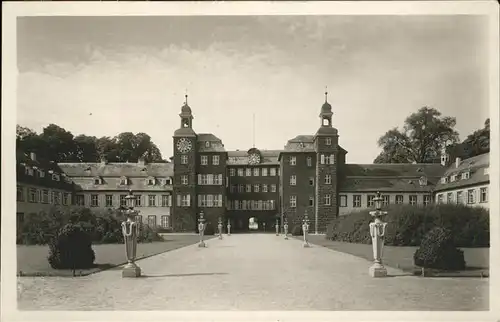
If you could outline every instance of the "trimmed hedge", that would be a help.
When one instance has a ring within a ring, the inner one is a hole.
[[[120,223],[126,219],[121,210],[117,209],[111,209],[93,212],[87,208],[80,207],[64,208],[54,207],[50,211],[32,215],[21,225],[17,229],[17,244],[34,245],[43,245],[50,244],[58,234],[58,231],[67,224],[77,224],[87,233],[94,244],[107,243],[123,243],[123,237]],[[143,242],[163,241],[163,237],[159,236],[155,229],[141,223],[140,233],[138,237],[138,242],[145,243]]]
[[[453,242],[452,234],[450,230],[439,227],[433,227],[425,236],[420,247],[415,252],[413,257],[415,265],[421,267],[448,270],[461,270],[465,269],[465,265],[464,254],[462,250],[456,248]]]
[[[388,223],[386,231],[385,244],[391,246],[420,246],[425,234],[435,227],[442,227],[451,231],[453,242],[457,247],[489,247],[490,240],[489,223],[489,211],[483,208],[460,205],[443,204],[441,205],[418,206],[410,205],[391,205],[385,209],[388,213],[383,220]],[[364,210],[336,218],[328,225],[326,239],[345,242],[370,244],[369,223],[374,220],[368,213],[374,209],[364,209]]]
[[[95,253],[92,248],[92,243],[89,235],[85,232],[85,228],[78,224],[69,223],[62,227],[56,236],[49,245],[49,253],[48,260],[51,267],[55,269],[87,269],[94,266],[95,257]]]

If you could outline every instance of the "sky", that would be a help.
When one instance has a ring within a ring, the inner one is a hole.
[[[17,64],[18,68],[17,123],[39,132],[52,122],[77,135],[114,136],[122,132],[147,132],[166,158],[173,154],[172,134],[180,125],[179,113],[186,93],[194,115],[193,128],[198,133],[213,133],[222,140],[227,150],[247,150],[254,145],[252,115],[255,115],[255,146],[260,149],[282,149],[288,140],[298,135],[314,134],[320,126],[319,114],[326,86],[333,113],[333,126],[339,130],[339,143],[347,152],[347,163],[371,163],[381,150],[376,140],[392,127],[401,127],[406,117],[423,106],[436,107],[443,115],[456,117],[461,140],[482,125],[489,116],[488,91],[487,21],[477,16],[187,16],[103,17],[19,17],[17,24]]]

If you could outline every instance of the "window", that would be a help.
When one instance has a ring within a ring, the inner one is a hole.
[[[449,204],[453,202],[453,194],[452,192],[448,192],[447,195],[447,203]]]
[[[290,178],[290,185],[291,185],[295,186],[296,184],[296,177],[295,175],[291,175]]]
[[[470,172],[467,171],[467,172],[462,173],[462,177],[460,178],[464,179],[462,180],[469,179],[470,175]]]
[[[423,176],[419,178],[419,185],[424,186],[428,185],[427,184],[427,178]]]
[[[297,197],[293,195],[294,196],[290,196],[290,206],[291,208],[295,208],[296,206],[297,201]]]
[[[161,227],[164,228],[169,228],[169,216],[167,215],[162,215],[161,218]]]
[[[142,207],[142,200],[141,195],[136,195],[135,198],[135,206],[138,207]]]
[[[263,184],[262,187],[262,192],[268,192],[268,185],[267,184]]]
[[[136,223],[141,224],[143,223],[142,216],[143,215],[136,215],[134,219]]]
[[[32,168],[28,167],[27,166],[25,173],[30,176],[33,176],[34,174],[34,170]]]
[[[94,181],[94,185],[100,185],[101,183],[101,179],[99,178],[95,178]]]
[[[231,185],[230,187],[230,191],[231,193],[235,193],[237,190],[237,185]]]
[[[170,204],[170,200],[169,200],[170,195],[162,195],[161,198],[161,206],[163,207],[167,207],[171,206]]]
[[[416,205],[417,203],[417,195],[410,195],[409,198],[409,204],[412,205]]]
[[[271,168],[270,171],[270,176],[276,176],[276,168]]]
[[[254,192],[259,192],[260,191],[260,187],[259,184],[254,184]]]
[[[206,207],[207,205],[207,200],[206,195],[198,195],[198,207]]]
[[[127,185],[128,182],[126,181],[128,181],[126,177],[121,177],[120,180],[120,185]]]
[[[275,210],[275,204],[274,200],[270,200],[269,203],[270,201],[270,208],[271,210]]]
[[[181,155],[181,164],[188,164],[188,156],[186,155]]]
[[[328,194],[324,196],[324,204],[329,206],[330,204],[331,206],[331,196],[332,195]]]
[[[396,195],[395,199],[395,203],[398,204],[403,204],[403,195]]]
[[[431,203],[431,196],[429,195],[424,195],[423,198],[423,202],[424,206],[430,205]]]
[[[332,154],[330,156],[330,163],[328,164],[335,164],[335,156],[336,155]]]
[[[326,164],[330,164],[330,156],[329,155],[325,155],[324,158],[324,163]]]
[[[290,156],[289,163],[291,166],[295,166],[296,164],[296,157],[294,156]]]
[[[331,184],[331,175],[325,175],[325,184]]]
[[[42,203],[49,203],[49,191],[45,189],[43,190],[42,191]],[[80,205],[83,205],[83,202],[82,202],[82,204]],[[77,205],[79,205],[78,202]],[[83,197],[82,199],[82,200],[83,201]],[[82,197],[84,196],[80,196]]]
[[[165,185],[171,185],[172,183],[172,179],[170,178],[166,178],[165,181]]]
[[[202,155],[201,158],[201,165],[207,165],[208,163],[208,156],[204,155]]]
[[[21,186],[17,186],[17,195],[16,200],[19,201],[24,201],[24,190]]]
[[[44,178],[45,176],[45,172],[42,170],[40,170],[38,171],[39,175],[40,178]]]
[[[271,192],[276,192],[276,186],[277,185],[273,184],[271,186]]]
[[[210,147],[210,141],[206,141],[205,143],[205,147]]]
[[[113,196],[111,195],[106,195],[105,197],[106,207],[113,207]]]
[[[156,216],[154,215],[149,215],[148,218],[148,226],[152,227],[156,227]]]
[[[325,138],[325,144],[327,145],[331,145],[332,143],[332,141],[330,137],[326,137],[328,138]]]
[[[187,195],[181,195],[180,202],[180,206],[185,207],[190,207],[191,203],[190,202],[190,196],[189,194]]]
[[[212,164],[215,165],[219,165],[220,159],[221,158],[217,155],[213,155],[215,156],[212,156]]]
[[[214,196],[212,195],[206,195],[207,207],[213,207],[214,205]]]
[[[33,203],[37,202],[36,197],[36,193],[37,195],[36,189],[30,188],[29,191],[29,202]]]
[[[468,204],[474,204],[475,202],[475,191],[474,189],[470,189],[469,191],[468,189]]]
[[[230,171],[230,176],[235,176],[236,172],[234,168],[231,168]]]
[[[126,195],[120,195],[120,206],[122,207],[126,207],[127,205],[127,200],[125,199]]]
[[[216,174],[218,175],[214,175],[214,184],[217,185],[222,185],[222,174]]]
[[[340,198],[340,207],[347,207],[347,196],[345,195],[341,195],[339,196]]]
[[[311,177],[309,179],[309,184],[310,186],[314,186],[314,179],[315,178]]]
[[[306,161],[308,167],[312,167],[312,157],[308,157],[307,156]]]
[[[58,191],[52,191],[52,200],[54,203],[54,205],[59,205],[61,202],[60,194],[61,195]]]
[[[80,206],[84,206],[85,205],[84,200],[84,195],[76,195],[76,205]],[[48,200],[48,190],[47,192],[47,202]]]
[[[148,178],[147,184],[150,185],[155,185],[155,179],[153,178]]]
[[[443,202],[443,197],[444,199],[443,194],[439,194],[437,195],[438,199],[438,204],[442,204]]]
[[[181,178],[181,184],[183,185],[187,185],[188,183],[188,176],[186,175],[182,175]]]
[[[251,176],[252,174],[251,168],[246,168],[246,176]]]
[[[91,197],[91,207],[96,207],[100,206],[98,204],[98,195],[96,194],[92,194]],[[55,199],[54,202],[55,204]]]
[[[383,198],[382,203],[383,206],[388,206],[390,202],[389,195],[383,195],[382,198]]]
[[[251,184],[246,184],[246,192],[251,192]]]
[[[488,202],[488,188],[486,187],[482,187],[484,188],[480,188],[480,202],[483,203]]]
[[[441,179],[441,183],[444,184],[445,184],[449,182],[449,178],[447,177],[442,177]]]
[[[254,172],[253,170],[254,176],[259,176],[259,168],[254,168]]]
[[[156,205],[156,195],[149,195],[148,198],[148,206],[151,207],[155,207]]]
[[[262,168],[261,173],[262,176],[268,176],[268,169],[266,168]]]
[[[358,208],[361,207],[361,195],[353,195],[353,206],[354,208]]]
[[[314,197],[309,197],[309,205],[310,207],[314,206]]]
[[[458,204],[460,203],[464,203],[463,196],[463,191],[457,191],[456,203]]]
[[[216,194],[218,195],[214,195],[214,206],[217,207],[222,207],[222,194]]]
[[[368,195],[367,197],[367,201],[368,207],[372,207],[374,206],[374,202],[373,200],[375,197],[375,195]]]
[[[238,192],[241,193],[245,192],[245,186],[243,184],[239,184],[238,187]]]
[[[450,182],[455,182],[457,179],[457,174],[453,174],[450,178]]]
[[[239,168],[238,171],[238,176],[243,176],[244,174],[244,169],[243,168]]]

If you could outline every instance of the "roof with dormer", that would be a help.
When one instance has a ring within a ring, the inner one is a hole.
[[[343,178],[339,183],[339,190],[343,192],[374,192],[378,191],[383,192],[431,192],[446,169],[440,164],[346,164],[342,169]]]
[[[449,166],[443,174],[442,177],[449,177],[456,174],[457,176],[456,181],[451,182],[449,179],[447,183],[439,182],[436,187],[436,191],[440,191],[454,189],[458,189],[462,187],[484,184],[489,182],[489,173],[485,173],[484,169],[489,168],[490,160],[490,153],[486,153],[460,161],[457,168],[456,160]],[[465,172],[469,172],[469,179],[462,179],[461,174]]]
[[[173,163],[109,163],[101,162],[99,163],[58,163],[59,167],[70,177],[77,186],[78,190],[121,190],[126,191],[130,190],[137,191],[168,191],[172,190],[171,185],[166,185],[164,179],[168,179],[173,177]],[[121,178],[127,178],[129,182],[126,186],[121,184]],[[151,186],[148,182],[147,178],[155,178],[155,184]],[[94,181],[97,178],[102,179],[102,183],[96,185]]]
[[[222,140],[218,138],[218,137],[211,133],[199,133],[197,136],[198,147],[198,151],[201,152],[226,152],[226,151],[222,142]],[[207,142],[209,142],[208,144],[207,146]]]
[[[228,151],[228,159],[227,163],[229,166],[234,165],[248,165],[249,160],[248,155],[248,151],[243,151],[237,150],[235,151]],[[279,154],[283,150],[259,150],[261,157],[261,161],[260,165],[279,165],[279,161],[278,158]]]
[[[287,141],[287,143],[281,153],[315,153],[314,141],[315,135],[299,135]],[[348,152],[339,145],[338,149],[344,153]]]

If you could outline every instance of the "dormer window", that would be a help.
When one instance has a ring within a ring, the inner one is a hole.
[[[95,177],[94,180],[94,185],[98,185],[102,184],[102,179],[99,177]]]
[[[43,170],[39,170],[38,173],[40,178],[44,178],[45,176],[45,172]]]
[[[127,185],[128,183],[128,178],[123,176],[120,178],[120,185]]]
[[[449,182],[449,178],[448,177],[445,177],[441,178],[441,183],[444,184],[448,183]]]
[[[423,176],[419,178],[419,185],[424,186],[428,185],[427,184],[427,178],[424,176]]]
[[[331,145],[332,143],[332,139],[330,137],[326,137],[328,138],[325,138],[325,144],[327,145]]]
[[[147,180],[147,184],[150,185],[154,185],[155,183],[155,178],[153,177],[148,177]]]
[[[34,172],[32,168],[30,167],[26,167],[25,169],[25,173],[30,176],[33,176]]]
[[[210,147],[210,142],[208,141],[205,142],[205,147],[208,147],[206,148]]]
[[[171,185],[172,183],[172,179],[170,178],[166,178],[164,182],[165,182],[165,185]]]
[[[464,181],[465,180],[470,178],[470,171],[465,171],[467,172],[463,172],[461,177]]]
[[[455,182],[457,180],[457,176],[458,175],[454,174],[450,176],[450,182]]]
[[[52,180],[56,181],[60,181],[60,178],[58,174],[54,173],[52,173]]]
[[[489,175],[489,167],[485,168],[484,169],[484,175]]]

